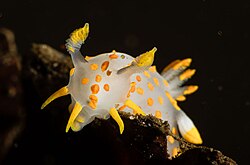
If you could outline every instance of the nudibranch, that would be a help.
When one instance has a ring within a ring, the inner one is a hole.
[[[184,86],[183,84],[195,73],[195,69],[187,69],[190,65],[192,59],[177,60],[171,63],[163,70],[161,74],[158,73],[155,66],[152,66],[154,59],[154,55],[157,49],[155,48],[140,55],[135,58],[127,54],[114,51],[102,54],[92,57],[83,57],[80,51],[81,46],[85,41],[89,32],[89,25],[87,22],[84,27],[76,30],[71,33],[70,37],[66,42],[66,48],[71,56],[74,67],[70,71],[70,79],[68,85],[63,87],[50,96],[43,104],[41,108],[42,109],[56,98],[70,94],[72,102],[69,106],[70,116],[66,128],[67,133],[70,128],[74,131],[80,131],[84,126],[93,121],[95,117],[100,118],[107,119],[111,116],[116,121],[119,126],[120,133],[122,134],[124,129],[124,123],[119,115],[118,111],[124,111],[144,115],[152,114],[156,117],[168,122],[172,133],[178,136],[180,134],[186,141],[196,144],[201,144],[202,140],[198,131],[191,119],[185,114],[177,104],[177,101],[184,101],[188,95],[196,91],[198,86],[194,85]],[[170,158],[178,155],[180,143],[171,136],[167,136],[167,145]]]

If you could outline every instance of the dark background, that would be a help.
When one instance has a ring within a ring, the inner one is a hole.
[[[90,56],[115,50],[136,56],[156,46],[158,48],[154,62],[160,72],[172,60],[190,57],[194,60],[191,67],[197,69],[196,75],[187,83],[199,85],[199,89],[195,94],[188,96],[187,101],[179,104],[186,113],[192,118],[199,130],[206,146],[218,149],[241,164],[248,164],[250,154],[248,150],[250,135],[250,93],[250,71],[249,67],[250,45],[250,1],[206,0],[178,1],[135,0],[119,1],[115,0],[111,1],[94,0],[64,1],[32,0],[10,1],[0,3],[0,27],[7,27],[14,31],[18,48],[21,53],[29,49],[32,42],[48,44],[66,53],[61,47],[65,42],[72,30],[83,26],[86,21],[90,24],[90,34],[83,49],[83,53]],[[41,146],[39,144],[33,152],[37,152]],[[25,145],[29,146],[33,144],[26,141]],[[31,122],[29,127],[33,127]]]

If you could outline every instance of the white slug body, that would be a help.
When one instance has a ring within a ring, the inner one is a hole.
[[[70,72],[70,80],[67,86],[63,87],[48,98],[42,106],[42,108],[58,97],[70,94],[72,99],[72,103],[69,107],[71,114],[68,124],[66,128],[66,133],[70,128],[74,131],[79,131],[96,117],[106,119],[110,116],[118,123],[121,134],[125,127],[117,111],[123,111],[145,115],[151,114],[163,120],[168,121],[171,130],[173,134],[177,135],[181,134],[187,141],[197,144],[201,144],[202,142],[199,132],[191,120],[180,108],[177,104],[177,101],[185,101],[185,95],[190,94],[197,90],[198,86],[183,86],[182,84],[194,74],[196,70],[186,69],[191,64],[191,59],[177,60],[173,62],[165,68],[161,74],[158,73],[155,66],[151,66],[154,60],[155,48],[135,58],[124,53],[114,51],[91,57],[83,57],[80,52],[80,48],[87,37],[89,30],[88,23],[84,27],[73,32],[67,42],[66,47],[71,55],[74,67]],[[179,143],[172,136],[168,136],[168,151],[170,158],[177,156],[179,149]]]

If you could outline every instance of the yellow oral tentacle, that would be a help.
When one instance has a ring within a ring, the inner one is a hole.
[[[120,134],[122,134],[124,130],[124,124],[118,112],[115,108],[111,108],[109,114],[110,112],[111,117],[116,121],[119,126],[120,132]]]
[[[67,86],[63,87],[54,93],[42,104],[41,109],[42,109],[49,104],[49,103],[58,98],[66,95],[69,94],[69,91],[67,87],[65,87]]]
[[[81,111],[82,107],[80,103],[76,102],[76,103],[73,109],[69,119],[68,122],[67,126],[66,127],[66,132],[68,132],[70,127],[71,127],[74,121],[78,115]]]

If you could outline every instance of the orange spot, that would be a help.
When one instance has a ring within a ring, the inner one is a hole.
[[[135,92],[135,86],[131,86],[130,91],[131,93]]]
[[[91,70],[97,70],[98,69],[98,65],[94,63],[95,64],[91,64],[90,67]]]
[[[70,76],[72,76],[74,74],[75,68],[72,68],[70,71]]]
[[[89,97],[90,101],[88,104],[92,109],[96,109],[98,100],[98,97],[94,95],[90,95]]]
[[[109,61],[106,61],[102,63],[101,68],[102,72],[103,72],[107,69],[109,65]]]
[[[96,109],[96,103],[95,103],[92,101],[91,100],[88,104],[92,109]]]
[[[158,86],[159,86],[159,82],[157,78],[153,78],[154,83]]]
[[[110,57],[108,58],[113,59],[117,59],[118,57],[119,56],[115,54],[112,54],[108,56]]]
[[[131,93],[135,92],[135,88],[136,82],[131,82],[130,86],[131,86],[130,90],[128,91],[127,98],[130,97],[130,93]]]
[[[126,105],[121,106],[118,110],[121,111],[125,109],[126,107]]]
[[[169,135],[168,138],[167,138],[170,143],[173,144],[175,140],[174,139],[173,137]]]
[[[152,91],[154,90],[154,87],[149,81],[148,84],[147,84],[149,89]]]
[[[150,106],[152,106],[154,102],[152,98],[148,98],[147,100],[147,104]]]
[[[93,103],[97,103],[98,101],[98,100],[97,96],[93,95],[90,95],[89,98]]]
[[[163,99],[160,95],[158,98],[158,102],[162,105],[163,103]]]
[[[106,72],[107,76],[110,76],[112,72],[112,71],[109,70]]]
[[[87,84],[89,81],[89,79],[87,78],[83,78],[81,82],[83,84]]]
[[[144,71],[144,75],[149,78],[150,78],[150,74],[146,71]]]
[[[177,130],[174,126],[172,129],[172,133],[175,135],[177,135]]]
[[[93,94],[97,94],[99,91],[99,85],[97,84],[95,84],[91,86],[91,90]]]
[[[131,93],[135,92],[135,90],[136,82],[131,82],[130,87],[131,85],[130,91]]]
[[[104,84],[104,87],[103,87],[105,91],[109,91],[110,89],[109,85],[108,84]]]
[[[95,81],[98,82],[100,82],[102,79],[103,78],[99,75],[96,75]]]
[[[135,86],[136,84],[136,82],[132,82],[131,81],[130,86]]]
[[[136,79],[139,83],[141,81],[141,77],[138,75],[137,74]]]
[[[145,94],[144,93],[144,90],[142,88],[138,87],[137,89],[137,93],[141,95]]]
[[[151,66],[149,69],[149,71],[153,73],[156,72],[156,66]]]
[[[155,112],[155,117],[160,119],[162,116],[162,115],[161,111],[157,110]]]
[[[165,86],[168,86],[168,84],[167,80],[164,79],[163,82]]]
[[[131,97],[130,96],[130,90],[127,95],[127,98]]]

